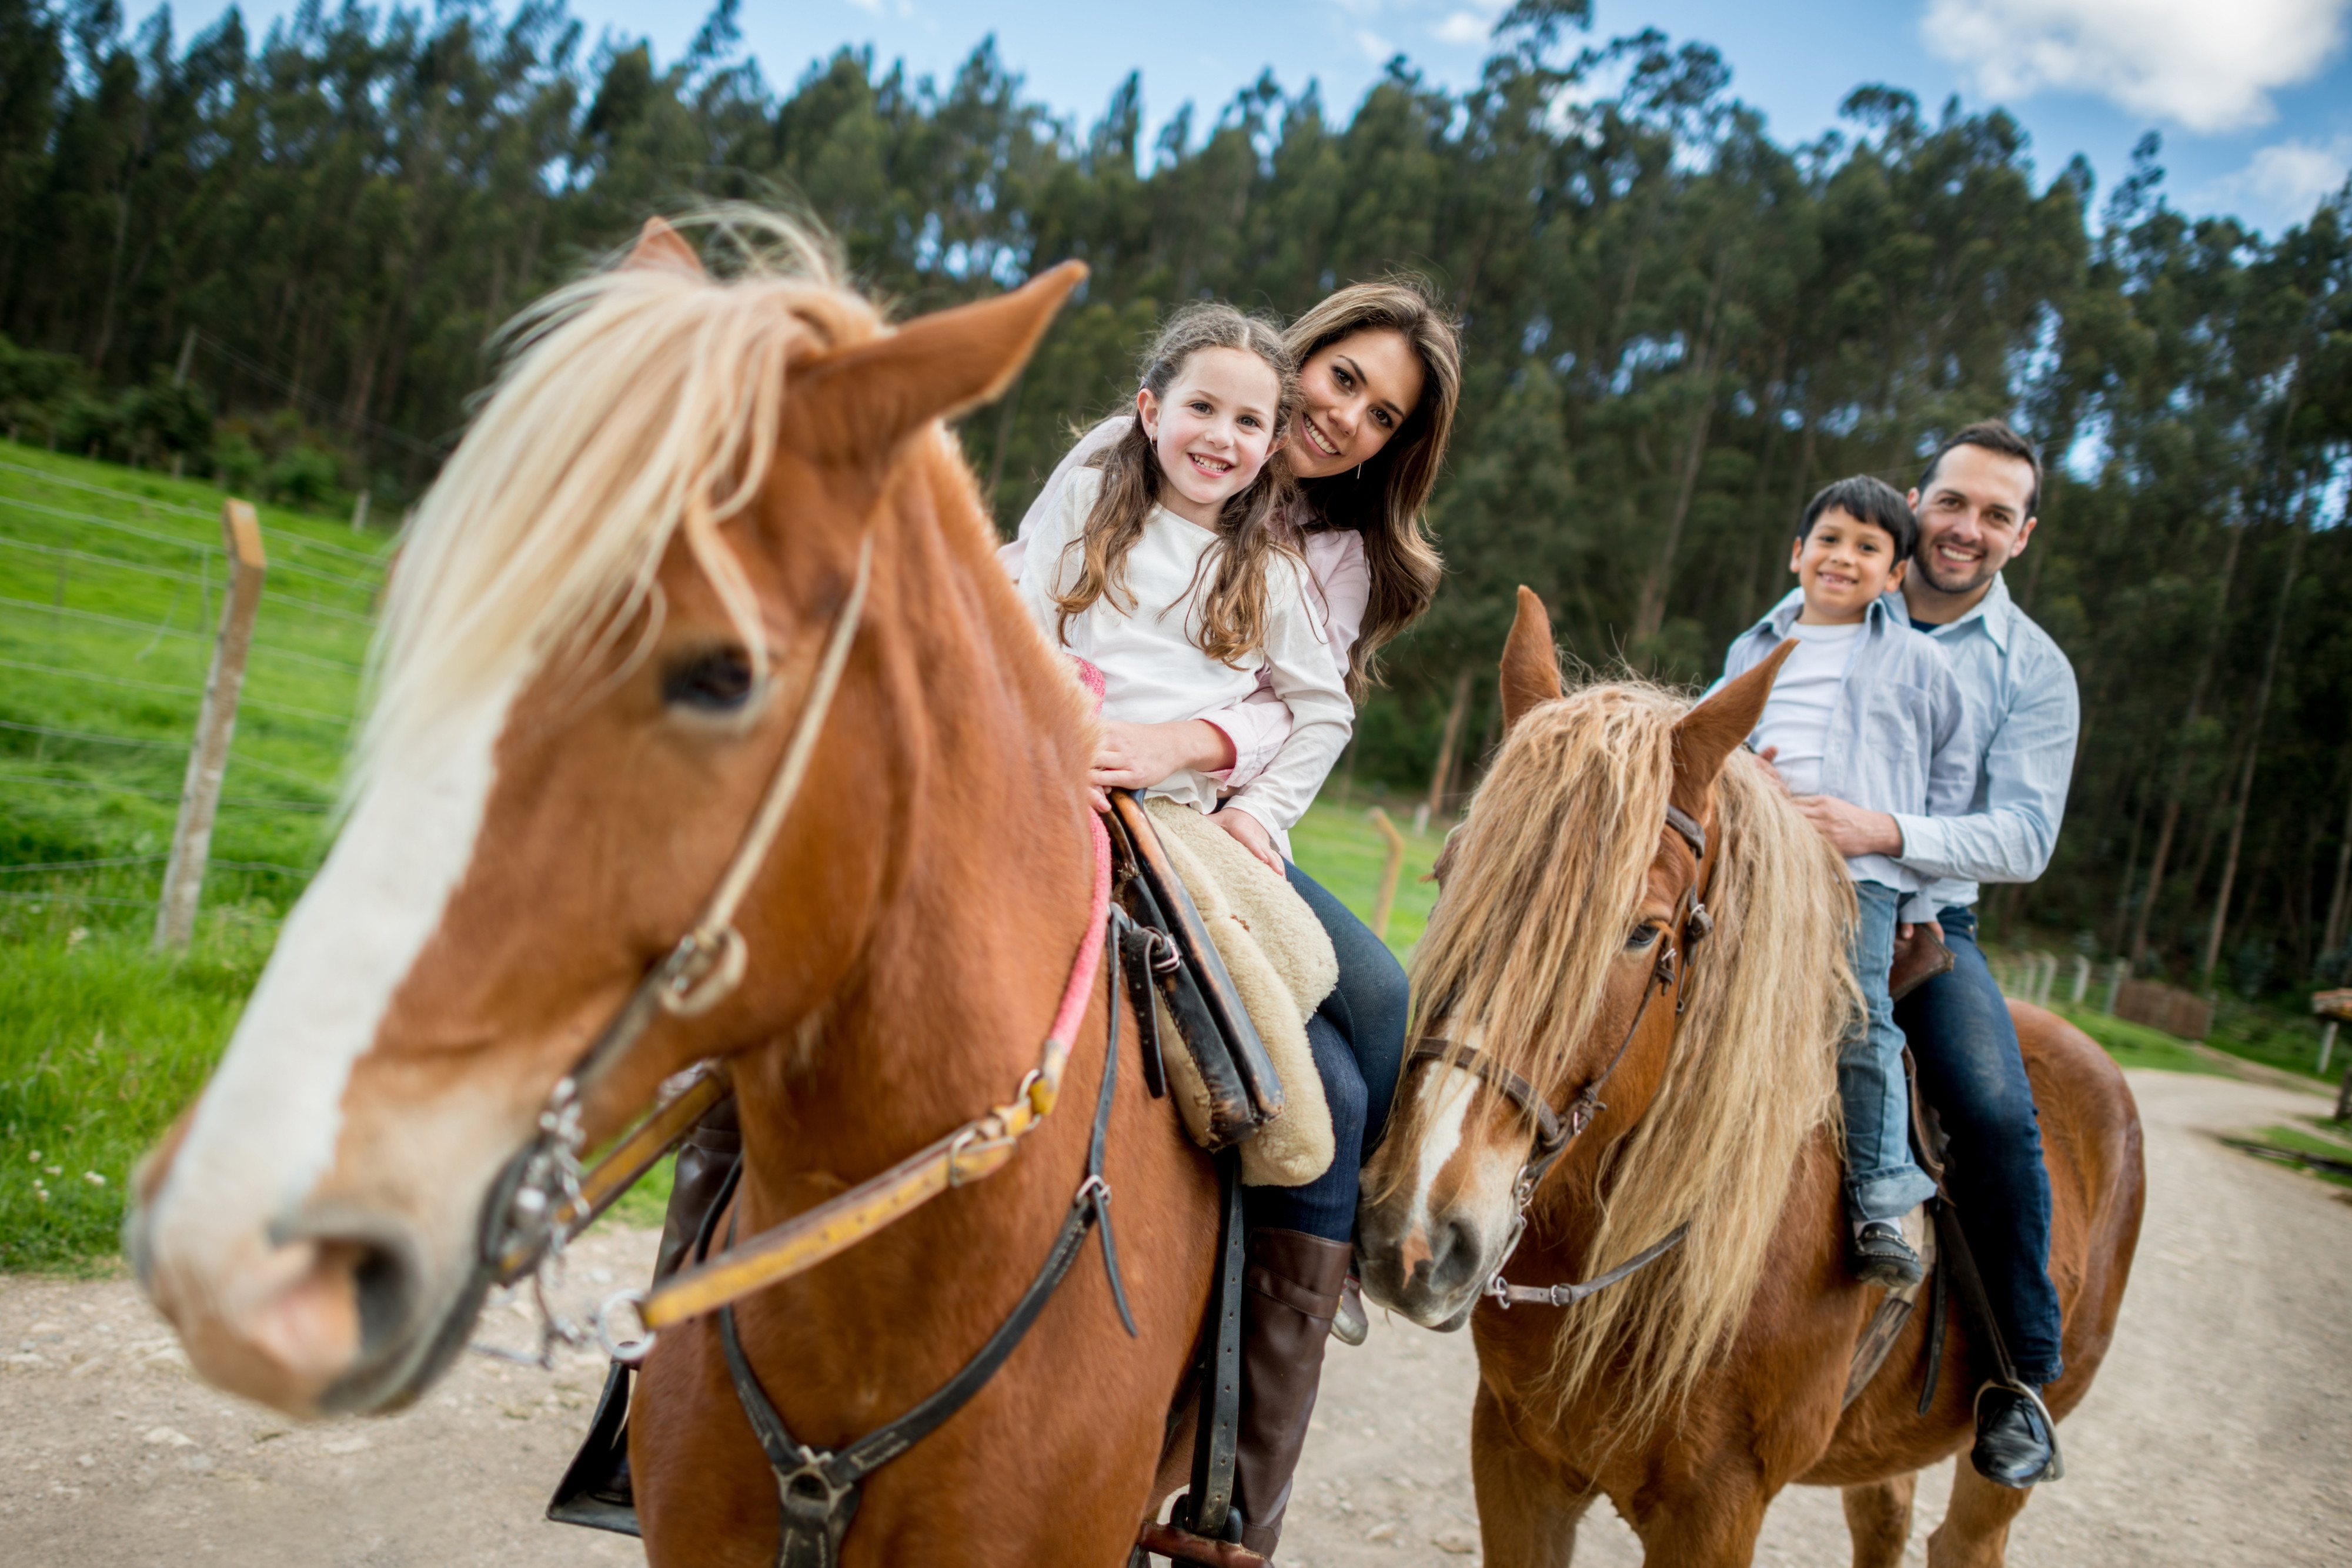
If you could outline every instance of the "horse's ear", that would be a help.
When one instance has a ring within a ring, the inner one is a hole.
[[[1780,668],[1798,645],[1794,638],[1784,641],[1754,667],[1727,683],[1692,709],[1676,724],[1674,735],[1674,758],[1678,782],[1704,789],[1712,784],[1733,751],[1752,733],[1761,715]]]
[[[932,419],[950,417],[1000,396],[1022,369],[1062,303],[1088,274],[1083,263],[1066,262],[1003,296],[919,318],[895,331],[815,361],[800,369],[793,392],[793,438],[814,455],[835,460],[879,462],[911,431]]]
[[[705,271],[697,254],[675,228],[658,215],[647,218],[635,242],[622,265],[625,269],[674,267],[700,277]]]
[[[1530,708],[1562,696],[1562,678],[1548,614],[1539,598],[1524,584],[1517,589],[1516,615],[1500,664],[1500,693],[1506,734]]]

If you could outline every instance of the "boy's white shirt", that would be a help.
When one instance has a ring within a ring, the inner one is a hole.
[[[1820,794],[1829,725],[1849,662],[1860,640],[1862,622],[1838,625],[1793,624],[1790,632],[1800,643],[1780,670],[1753,737],[1757,749],[1777,749],[1774,764],[1790,794]]]
[[[1216,537],[1160,507],[1155,508],[1125,564],[1132,611],[1113,606],[1107,595],[1062,628],[1055,597],[1074,583],[1081,568],[1080,539],[1102,481],[1099,469],[1073,471],[1027,538],[1017,591],[1049,640],[1094,664],[1106,677],[1105,718],[1141,724],[1195,719],[1244,700],[1259,685],[1261,671],[1292,716],[1291,732],[1265,770],[1229,800],[1265,825],[1288,859],[1287,831],[1302,817],[1350,734],[1354,711],[1309,596],[1306,574],[1293,559],[1277,556],[1268,562],[1265,647],[1237,668],[1211,658],[1197,646],[1198,603],[1212,580],[1201,562]],[[1170,796],[1207,813],[1218,809],[1218,784],[1211,774],[1186,769],[1145,793]]]

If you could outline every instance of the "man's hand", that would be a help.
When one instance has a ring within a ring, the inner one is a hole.
[[[1899,855],[1903,847],[1901,830],[1891,814],[1866,810],[1833,797],[1812,795],[1791,797],[1796,807],[1841,856],[1851,858],[1867,854]]]
[[[1156,724],[1105,721],[1101,746],[1094,760],[1088,781],[1100,789],[1115,787],[1140,790],[1157,786],[1180,770],[1214,771],[1233,766],[1235,758],[1232,743],[1223,731],[1203,719]]]
[[[1279,877],[1286,874],[1283,862],[1266,829],[1246,810],[1237,807],[1229,806],[1211,815],[1210,821],[1221,828]]]
[[[1921,923],[1897,923],[1897,944],[1906,944],[1912,941],[1916,931],[1923,925],[1939,944],[1944,940],[1944,931],[1938,920]]]

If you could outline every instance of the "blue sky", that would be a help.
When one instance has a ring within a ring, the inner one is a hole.
[[[1597,0],[1596,39],[1648,27],[1717,46],[1733,71],[1732,91],[1765,112],[1777,139],[1805,140],[1835,124],[1838,102],[1858,83],[1881,81],[1915,91],[1931,114],[1954,92],[1972,110],[2004,104],[2027,129],[2044,180],[2081,151],[2111,189],[2142,131],[2161,131],[2169,199],[2192,212],[2231,211],[2269,233],[2303,219],[2352,169],[2352,0],[1835,0],[1769,7],[1722,0]],[[843,44],[873,45],[878,57],[944,79],[987,34],[1034,95],[1082,123],[1094,120],[1128,70],[1141,69],[1148,114],[1155,125],[1188,99],[1205,120],[1266,67],[1292,90],[1316,79],[1334,111],[1350,111],[1389,57],[1402,50],[1433,79],[1457,87],[1475,80],[1491,24],[1508,0],[1196,0],[1163,5],[1003,0],[992,6],[929,0],[742,0],[744,44],[780,87]],[[697,0],[571,0],[592,34],[649,38],[663,61],[682,53],[704,14]],[[190,0],[173,11],[183,33],[207,25],[227,8],[223,0]],[[244,0],[247,21],[257,27],[292,10],[296,0]]]

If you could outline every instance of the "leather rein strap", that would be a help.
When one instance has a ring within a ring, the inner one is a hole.
[[[801,1444],[778,1413],[742,1349],[732,1303],[719,1306],[719,1338],[731,1382],[774,1474],[781,1506],[777,1568],[834,1568],[858,1506],[862,1481],[949,1420],[992,1379],[1024,1340],[1076,1259],[1089,1230],[1098,1228],[1114,1304],[1130,1338],[1139,1333],[1126,1297],[1110,1223],[1110,1189],[1101,1174],[1118,1080],[1119,1050],[1118,1007],[1122,985],[1118,943],[1109,946],[1106,1057],[1084,1170],[1069,1210],[1040,1270],[997,1331],[953,1377],[895,1419],[835,1450]],[[1108,922],[1124,924],[1124,913],[1113,913]],[[1100,923],[1092,946],[1102,949]]]
[[[1679,1245],[1687,1237],[1686,1224],[1592,1281],[1546,1287],[1510,1285],[1502,1274],[1525,1232],[1535,1192],[1550,1169],[1606,1107],[1599,1093],[1624,1060],[1654,999],[1670,988],[1676,990],[1676,1029],[1688,1003],[1688,982],[1697,946],[1714,929],[1700,885],[1709,871],[1707,837],[1702,823],[1671,802],[1665,808],[1665,827],[1682,839],[1696,861],[1693,883],[1684,893],[1632,1019],[1609,1061],[1571,1102],[1565,1115],[1556,1113],[1528,1081],[1475,1049],[1441,1038],[1425,1038],[1408,1057],[1407,1065],[1430,1060],[1466,1071],[1533,1119],[1536,1129],[1531,1150],[1515,1186],[1517,1210],[1510,1238],[1483,1293],[1506,1309],[1515,1304],[1570,1305],[1630,1276]]]

